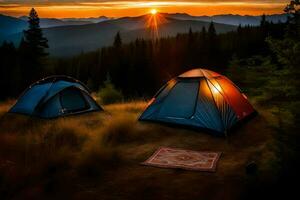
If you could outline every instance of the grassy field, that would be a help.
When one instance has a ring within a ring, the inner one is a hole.
[[[259,112],[258,116],[245,124],[226,138],[216,137],[197,131],[157,124],[137,121],[138,116],[146,106],[146,102],[138,101],[103,106],[107,113],[93,113],[47,121],[13,114],[5,114],[14,101],[8,101],[0,104],[0,189],[1,199],[171,199],[227,199],[231,200],[245,198],[251,191],[252,186],[267,185],[276,181],[278,170],[278,162],[276,140],[276,133],[270,124],[276,123],[276,117],[266,109],[255,107]],[[139,165],[144,161],[160,146],[177,147],[193,150],[218,151],[223,153],[218,165],[216,173],[187,171],[175,169],[165,169]],[[257,162],[258,170],[251,174],[246,173],[245,166],[252,161]]]

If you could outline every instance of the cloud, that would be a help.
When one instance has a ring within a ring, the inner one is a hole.
[[[137,15],[145,13],[151,8],[157,8],[161,12],[186,12],[190,14],[199,15],[228,14],[226,13],[239,14],[244,14],[259,15],[263,13],[277,13],[282,12],[283,7],[287,4],[287,0],[157,0],[153,1],[145,0],[0,0],[0,13],[3,13],[11,15],[18,16],[26,14],[31,7],[35,7],[41,15],[51,17],[75,16],[82,16],[80,15],[88,16],[107,15],[112,16]]]
[[[258,5],[256,6],[265,5],[281,5],[288,2],[285,0],[275,0],[277,1],[271,0],[157,0],[155,1],[141,0],[86,0],[0,0],[0,7],[23,6],[62,6],[73,5],[88,6],[99,6],[122,7],[127,7],[132,6],[130,7],[147,6],[158,6],[162,7],[167,5],[170,6],[192,6],[215,5]]]
[[[88,4],[97,3],[118,2],[120,2],[125,1],[123,0],[0,0],[0,3],[7,4],[31,5],[33,4],[38,5],[61,4],[81,4],[90,3]],[[288,1],[286,0],[180,0],[176,0],[172,2],[187,2],[208,3],[230,3],[235,4],[240,3],[261,4],[269,4],[284,3],[288,3]],[[146,1],[149,2],[164,2],[167,0],[157,0],[155,1]],[[142,2],[146,0],[144,0],[137,0],[134,2]]]

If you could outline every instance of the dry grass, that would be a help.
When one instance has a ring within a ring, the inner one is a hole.
[[[3,115],[0,123],[0,192],[2,199],[54,199],[146,199],[239,199],[244,195],[249,185],[258,180],[263,183],[272,181],[272,177],[276,176],[276,147],[274,141],[274,131],[269,126],[266,117],[270,118],[270,113],[265,111],[259,116],[243,126],[227,138],[218,138],[208,134],[186,129],[151,123],[138,122],[137,118],[147,104],[142,101],[108,105],[104,107],[107,113],[94,113],[48,121],[30,118],[12,114],[4,115],[13,102],[8,102],[0,105],[0,115]],[[219,151],[223,153],[216,173],[195,172],[180,170],[155,168],[139,165],[145,160],[160,146],[178,147],[194,150]],[[255,161],[258,165],[258,172],[254,175],[246,175],[244,166],[251,161]]]

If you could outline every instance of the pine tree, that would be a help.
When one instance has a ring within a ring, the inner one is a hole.
[[[115,48],[120,48],[122,45],[122,40],[120,35],[120,31],[119,33],[118,31],[114,39],[114,44],[113,44]]]
[[[188,39],[188,45],[190,45],[190,46],[194,44],[195,40],[195,34],[193,32],[191,27],[189,28]]]
[[[190,38],[191,37],[193,36],[193,32],[191,26],[189,29],[189,34],[188,32]]]
[[[124,83],[124,79],[127,77],[123,75],[127,74],[126,73],[126,70],[124,66],[124,60],[125,56],[123,54],[122,41],[120,33],[118,31],[114,38],[113,47],[111,53],[112,51],[113,56],[110,58],[109,58],[112,65],[110,69],[110,75],[113,82],[117,87]]]
[[[265,38],[269,35],[268,30],[269,32],[269,23],[266,18],[266,16],[264,13],[261,18],[260,24],[261,34],[262,32],[262,37]]]
[[[31,50],[38,56],[47,56],[48,54],[46,51],[47,48],[49,48],[48,44],[48,40],[44,37],[41,29],[39,24],[40,22],[40,20],[37,13],[34,8],[32,8],[29,15],[28,21],[29,25],[29,29],[25,31],[24,32],[24,41],[28,43]]]
[[[240,23],[237,29],[237,33],[240,34],[242,30],[242,27]]]
[[[215,38],[216,36],[216,30],[214,26],[214,24],[215,23],[211,22],[208,29],[208,34],[210,38]]]
[[[266,16],[264,13],[261,18],[260,25],[262,27],[264,27],[267,23]]]
[[[300,36],[300,0],[292,0],[286,7],[284,10],[288,15],[289,13],[288,24],[287,37],[291,37],[295,38],[299,40]]]
[[[201,32],[201,40],[205,40],[207,32],[205,26],[203,26]]]
[[[207,35],[208,37],[208,43],[206,49],[207,47],[208,53],[208,59],[212,61],[209,61],[212,66],[217,66],[218,64],[217,59],[216,61],[216,57],[218,54],[218,48],[219,46],[217,40],[217,35],[215,27],[213,22],[211,22],[209,26]]]
[[[28,82],[31,82],[39,78],[45,70],[45,60],[48,55],[47,50],[49,48],[48,44],[48,40],[44,37],[41,29],[39,24],[40,20],[37,13],[33,7],[29,14],[28,20],[29,28],[23,32],[23,37],[20,44],[19,51],[21,59],[20,63],[22,68],[23,73],[27,78]]]
[[[187,37],[187,42],[186,55],[186,59],[185,64],[187,67],[195,65],[193,61],[197,59],[194,58],[198,56],[196,53],[196,43],[195,45],[196,40],[195,35],[196,37],[196,33],[193,33],[192,29],[190,26],[189,31]],[[185,70],[189,70],[191,68],[185,68]]]

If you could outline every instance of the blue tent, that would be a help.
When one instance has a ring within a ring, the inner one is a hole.
[[[99,111],[103,110],[90,95],[90,91],[84,84],[77,80],[67,76],[52,76],[41,80],[33,84],[28,88],[25,91],[18,100],[15,105],[11,108],[9,112],[13,113],[17,113],[44,118],[55,118],[57,117],[95,111]]]
[[[239,122],[251,115],[255,113],[254,109],[247,99],[247,98],[234,83],[224,76],[212,71],[203,69],[194,69],[172,79],[164,86],[158,92],[150,102],[148,106],[139,119],[143,121],[154,121],[182,125],[197,128],[209,130],[220,135],[224,135],[231,128]]]

